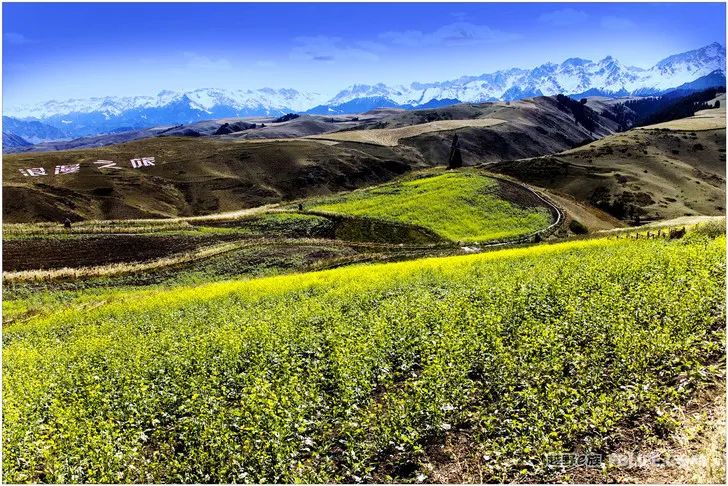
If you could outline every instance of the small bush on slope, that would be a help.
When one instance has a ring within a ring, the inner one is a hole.
[[[484,464],[484,480],[501,480],[523,471],[538,479],[544,473],[543,454],[582,446],[585,452],[606,449],[621,426],[646,415],[655,430],[669,426],[664,413],[687,397],[710,370],[709,365],[724,358],[725,238],[687,242],[656,240],[594,240],[394,264],[352,267],[324,272],[207,285],[137,297],[85,311],[66,311],[4,328],[3,375],[3,479],[7,482],[314,482],[402,480],[415,473],[427,445],[442,442],[445,435],[467,426],[477,446],[495,460]]]

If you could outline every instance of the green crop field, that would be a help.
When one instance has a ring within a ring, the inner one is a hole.
[[[549,226],[551,218],[546,208],[520,207],[498,195],[498,183],[493,179],[472,171],[457,171],[399,181],[353,192],[340,196],[314,201],[311,210],[370,217],[411,224],[426,228],[449,240],[468,242],[479,242],[514,237],[535,232]]]
[[[595,239],[453,257],[348,267],[326,271],[126,293],[99,290],[76,296],[88,305],[50,308],[3,328],[3,481],[8,482],[307,482],[412,481],[438,468],[437,447],[454,438],[466,437],[471,453],[478,456],[483,481],[548,479],[543,454],[564,451],[608,451],[624,429],[641,423],[642,433],[663,434],[674,425],[673,411],[718,374],[724,358],[725,237],[688,236],[680,240]],[[427,179],[401,189],[416,191]],[[469,187],[484,187],[466,177]]]
[[[85,221],[74,223],[70,229],[65,229],[61,223],[24,223],[3,225],[2,240],[9,240],[35,238],[71,238],[89,235],[122,234],[143,234],[167,236],[173,235],[186,236],[225,234],[270,235],[277,236],[290,233],[305,234],[326,223],[326,219],[314,215],[300,214],[288,212],[262,212],[237,217],[232,217],[228,220],[220,217],[179,219],[139,220],[131,220]],[[229,227],[221,226],[227,223]]]

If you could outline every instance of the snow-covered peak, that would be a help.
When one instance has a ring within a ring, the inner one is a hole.
[[[434,99],[456,99],[466,102],[478,102],[511,99],[515,97],[539,94],[550,95],[559,93],[578,94],[590,91],[618,94],[662,90],[675,87],[694,80],[716,70],[725,71],[725,48],[717,42],[703,48],[669,57],[649,69],[625,65],[611,55],[595,62],[577,57],[567,59],[560,64],[546,63],[529,70],[515,68],[474,76],[463,76],[454,80],[426,83],[413,82],[408,86],[387,86],[380,83],[375,85],[352,85],[328,100],[327,105],[337,105],[359,98],[385,98],[400,104],[418,105]]]
[[[341,104],[359,98],[376,98],[383,97],[391,99],[395,101],[403,96],[409,90],[401,86],[390,87],[382,83],[373,85],[355,84],[339,92],[332,98],[327,101],[327,104]]]
[[[648,84],[658,89],[664,89],[690,82],[717,70],[725,72],[726,66],[726,54],[725,47],[716,42],[702,48],[667,57],[658,63],[648,71]]]
[[[725,47],[716,42],[702,48],[670,56],[657,63],[655,67],[663,71],[669,71],[674,70],[680,66],[690,65],[696,68],[702,67],[706,65],[725,67],[725,60],[726,52]]]
[[[716,42],[701,48],[667,57],[649,69],[626,66],[610,55],[598,61],[572,57],[558,64],[548,62],[531,69],[514,68],[473,76],[463,76],[449,80],[391,86],[383,84],[354,84],[336,93],[302,92],[292,88],[228,89],[205,88],[184,92],[165,90],[154,96],[104,97],[50,101],[36,105],[6,108],[5,114],[13,117],[43,120],[77,114],[101,114],[104,118],[109,119],[149,109],[163,109],[168,106],[185,107],[195,111],[199,117],[221,115],[275,114],[290,111],[304,112],[318,105],[336,106],[358,99],[387,100],[394,104],[416,106],[435,100],[455,99],[465,102],[478,102],[513,99],[526,96],[595,92],[617,94],[656,92],[685,84],[716,71],[725,72],[725,47]]]
[[[158,108],[177,103],[189,104],[190,108],[210,112],[213,108],[223,106],[238,110],[261,107],[275,110],[286,109],[297,111],[304,111],[319,102],[324,101],[319,93],[300,92],[294,89],[281,89],[263,88],[256,90],[231,90],[206,88],[186,92],[162,91],[155,96],[111,97],[79,99],[72,99],[61,101],[54,100],[35,105],[6,108],[6,115],[21,118],[45,119],[53,116],[77,113],[91,113],[96,112],[109,116],[115,116],[132,109],[141,109]]]

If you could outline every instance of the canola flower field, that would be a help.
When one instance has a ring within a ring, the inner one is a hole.
[[[3,478],[5,482],[314,482],[403,481],[426,477],[437,464],[430,449],[456,434],[467,434],[483,463],[483,481],[545,479],[544,453],[570,451],[577,442],[587,451],[607,451],[622,428],[640,419],[657,435],[672,427],[671,410],[717,374],[724,357],[725,238],[689,237],[679,240],[630,240],[598,239],[388,264],[354,266],[320,272],[208,284],[132,294],[94,294],[100,305],[81,309],[52,308],[27,321],[8,324],[3,333]]]
[[[419,226],[428,229],[449,240],[465,242],[481,242],[529,234],[548,227],[552,220],[546,208],[522,208],[497,195],[498,182],[471,169],[441,173],[433,171],[433,176],[406,179],[316,201],[311,209],[318,211],[376,218]]]

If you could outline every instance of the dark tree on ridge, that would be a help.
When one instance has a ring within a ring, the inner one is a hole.
[[[454,134],[453,140],[450,151],[448,162],[448,169],[455,169],[459,168],[463,166],[463,162],[458,141],[458,134]]]

